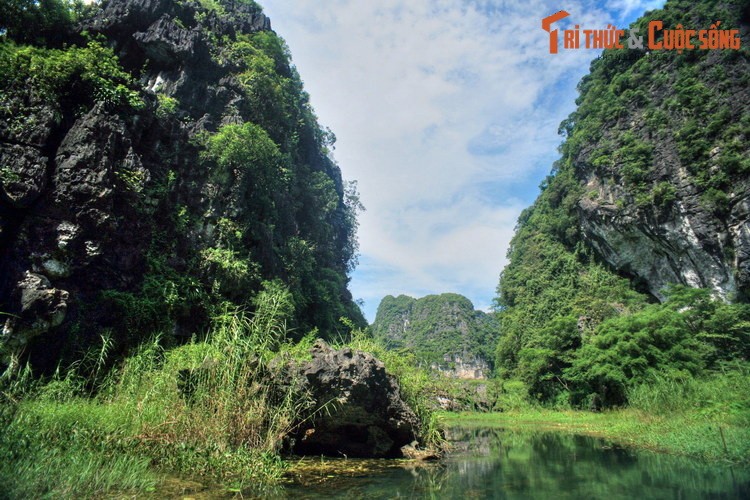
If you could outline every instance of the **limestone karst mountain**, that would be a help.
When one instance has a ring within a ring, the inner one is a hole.
[[[356,190],[342,181],[340,170],[328,153],[334,136],[318,124],[287,48],[257,4],[249,0],[225,1],[112,0],[79,11],[78,15],[10,2],[0,52],[0,302],[4,363],[24,351],[36,365],[50,368],[107,337],[116,349],[125,349],[156,330],[184,337],[201,331],[210,317],[237,306],[249,306],[264,281],[279,280],[291,291],[296,312],[293,326],[304,332],[316,326],[323,335],[335,333],[341,316],[365,323],[346,286],[356,251]]]

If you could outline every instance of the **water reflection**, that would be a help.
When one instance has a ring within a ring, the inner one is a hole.
[[[680,499],[703,498],[719,499],[750,498],[750,471],[716,464],[706,464],[685,458],[623,448],[597,438],[560,433],[490,429],[475,430],[453,429],[448,436],[455,449],[443,463],[421,466],[392,462],[374,468],[366,464],[355,468],[356,461],[340,461],[348,465],[322,473],[328,477],[315,480],[313,476],[300,476],[297,482],[270,496],[314,499],[321,498],[496,498],[500,499],[533,498],[603,498],[607,499],[658,498]]]

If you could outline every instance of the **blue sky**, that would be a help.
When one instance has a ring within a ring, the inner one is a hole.
[[[513,2],[497,0],[260,0],[276,32],[287,41],[321,124],[331,128],[338,138],[334,154],[346,180],[356,180],[366,210],[359,218],[360,263],[353,275],[350,287],[355,298],[363,300],[366,317],[371,322],[382,296],[404,294],[416,297],[452,291],[467,296],[477,308],[489,309],[519,213],[536,199],[540,182],[548,174],[562,138],[557,135],[558,124],[575,108],[576,85],[598,52],[584,49],[548,54],[548,34],[540,28],[541,19],[562,9],[570,12],[570,20],[586,28],[625,27],[645,11],[663,5],[663,0],[619,0],[602,3],[578,0]]]

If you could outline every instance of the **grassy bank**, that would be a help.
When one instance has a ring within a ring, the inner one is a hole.
[[[108,345],[105,338],[98,353],[90,353],[79,363],[45,381],[22,374],[15,380],[4,380],[0,448],[0,489],[9,498],[95,497],[110,493],[142,493],[154,490],[162,473],[201,477],[239,489],[247,482],[272,482],[280,478],[285,467],[278,455],[283,437],[297,417],[310,410],[312,403],[301,394],[262,382],[273,376],[269,360],[279,356],[293,356],[295,346],[284,341],[284,291],[268,290],[257,297],[255,314],[251,316],[238,309],[228,309],[214,319],[214,328],[205,337],[168,350],[157,336],[110,370],[105,369]]]
[[[444,426],[531,428],[599,436],[626,445],[714,460],[725,460],[750,464],[750,429],[685,417],[674,418],[653,416],[638,410],[625,409],[598,413],[570,410],[529,409],[525,411],[514,411],[506,413],[441,413],[439,417]],[[725,452],[724,441],[727,447]]]
[[[566,409],[552,409],[519,402],[518,397],[504,412],[482,413],[440,413],[439,418],[443,426],[535,428],[600,436],[622,444],[710,460],[723,460],[738,463],[750,464],[750,379],[746,365],[736,365],[733,369],[698,379],[677,380],[673,378],[664,377],[651,384],[637,387],[629,393],[630,407],[597,412]]]
[[[44,381],[36,378],[27,370],[0,381],[0,493],[1,498],[91,498],[109,494],[142,494],[155,491],[167,475],[195,478],[231,491],[240,491],[252,485],[279,483],[288,466],[281,456],[284,438],[301,419],[314,418],[318,405],[290,379],[287,362],[306,359],[316,336],[314,331],[300,342],[287,341],[288,291],[271,287],[256,297],[254,315],[230,307],[213,319],[213,328],[206,336],[183,345],[166,348],[158,336],[112,368],[106,370],[108,343],[103,337],[101,348],[73,366]],[[359,330],[343,345],[381,355],[388,371],[398,376],[404,397],[423,421],[421,440],[428,442],[440,439],[424,388],[430,378],[407,356],[389,353]]]

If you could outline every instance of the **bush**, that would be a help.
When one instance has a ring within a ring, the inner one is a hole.
[[[111,107],[125,106],[138,109],[143,107],[144,103],[140,96],[134,79],[121,66],[112,49],[95,40],[91,40],[85,47],[71,47],[64,49],[49,49],[30,46],[17,46],[11,42],[2,44],[3,48],[0,52],[0,88],[20,92],[27,92],[29,87],[36,89],[45,101],[55,106],[68,102],[91,103],[100,101]]]
[[[14,485],[9,490],[13,496],[99,496],[115,490],[152,490],[156,478],[148,466],[155,464],[172,471],[234,481],[278,480],[284,467],[278,456],[282,438],[296,419],[311,406],[305,395],[279,388],[268,382],[273,370],[269,363],[286,341],[286,323],[293,313],[289,292],[277,282],[269,282],[254,299],[255,314],[228,306],[213,318],[213,326],[206,338],[164,351],[158,337],[141,345],[111,377],[99,378],[99,394],[91,397],[84,389],[93,379],[82,363],[11,405],[14,411],[3,411],[5,433],[0,438],[0,486]]]
[[[708,369],[715,369],[723,362],[748,359],[750,351],[746,346],[750,336],[750,306],[743,304],[726,304],[712,297],[709,290],[676,286],[666,291],[668,299],[665,304],[649,306],[638,312],[613,318],[603,322],[575,354],[572,366],[564,372],[574,390],[574,401],[580,404],[593,395],[602,405],[621,405],[627,402],[628,391],[636,386],[660,383],[666,373],[670,380],[691,380]]]
[[[163,94],[157,94],[157,100],[158,106],[156,112],[156,114],[158,117],[163,119],[174,115],[178,109],[179,103],[177,99],[167,96]]]
[[[5,31],[6,36],[17,42],[54,45],[60,45],[67,35],[72,31],[74,23],[87,15],[95,8],[91,5],[87,5],[81,0],[0,0],[0,11],[4,12],[0,23],[0,32]]]
[[[596,393],[604,405],[623,405],[626,401],[626,388],[631,384],[645,383],[651,380],[654,374],[667,368],[691,375],[699,373],[704,367],[705,348],[688,329],[684,318],[680,313],[657,306],[651,306],[638,313],[614,318],[601,324],[590,342],[585,343],[577,354],[570,369],[566,371],[568,378],[578,386],[576,400],[580,402],[587,394]]]

